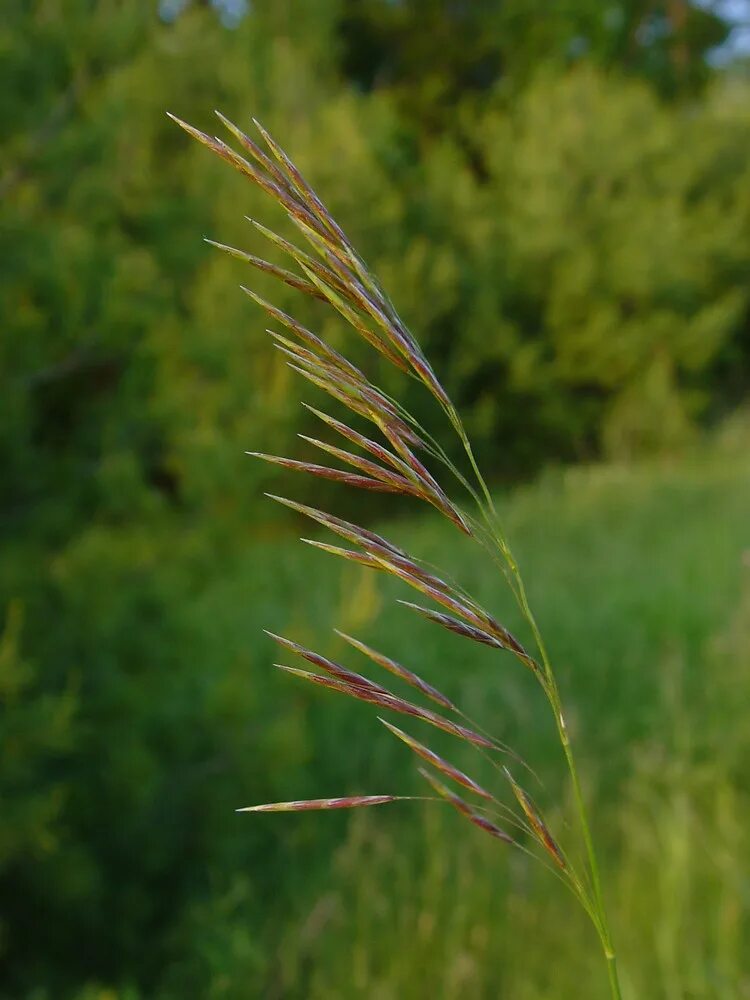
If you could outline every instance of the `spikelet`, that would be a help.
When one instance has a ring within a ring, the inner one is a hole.
[[[259,813],[268,812],[293,812],[319,810],[329,810],[365,807],[385,804],[397,801],[404,801],[413,800],[413,796],[383,795],[365,795],[322,799],[297,800],[264,804],[240,808],[234,811]]]
[[[245,454],[289,470],[305,472],[317,477],[376,492],[397,493],[404,493],[402,489],[390,483],[332,468],[315,464],[257,452],[249,451]]]
[[[515,845],[513,838],[495,824],[473,809],[459,796],[449,789],[433,775],[424,769],[419,768],[419,772],[438,794],[447,801],[463,816],[473,824],[491,835],[510,845]]]
[[[567,870],[567,863],[564,856],[540,814],[525,791],[517,783],[508,769],[504,768],[505,772],[514,794],[539,842],[551,857],[557,866],[563,870]]]
[[[339,433],[343,437],[375,457],[382,463],[389,464],[399,472],[404,478],[409,479],[416,484],[420,482],[420,478],[409,465],[380,444],[351,428],[342,422],[306,403],[302,403],[306,409],[317,417],[328,426]]]
[[[412,671],[357,639],[336,628],[335,633],[372,661],[420,692],[440,706],[454,712],[458,712],[457,707],[443,694]]]
[[[387,689],[361,675],[349,670],[341,665],[285,637],[276,634],[264,628],[264,633],[283,647],[329,673],[334,677],[343,682],[354,686],[358,686],[387,695],[391,694]]]
[[[468,625],[449,615],[429,609],[415,603],[402,600],[398,600],[400,604],[415,611],[422,616],[456,634],[495,648],[507,648],[500,640],[479,628]]]
[[[467,727],[454,723],[435,713],[391,694],[382,694],[378,691],[358,685],[351,684],[281,664],[273,664],[278,668],[297,677],[368,703],[422,720],[445,732],[485,749],[499,749],[494,742]]]
[[[422,497],[423,495],[417,486],[402,476],[371,461],[323,441],[300,433],[299,437],[315,447],[336,458],[351,465],[367,475],[393,486],[395,491]]]
[[[292,273],[287,270],[249,253],[205,237],[204,242],[248,264],[265,273],[272,275],[291,287],[320,300],[325,301],[325,297],[314,284]]]
[[[379,717],[379,721],[410,748],[415,753],[442,773],[466,789],[487,800],[493,800],[493,796],[467,775],[452,765],[426,746],[397,727]]]
[[[356,301],[350,290],[343,281],[336,273],[289,241],[274,233],[258,221],[246,216],[246,218],[258,232],[293,259],[300,266],[306,267],[313,271],[326,284],[352,303]],[[327,302],[327,296],[316,286],[310,282],[311,287],[315,289],[316,296]]]

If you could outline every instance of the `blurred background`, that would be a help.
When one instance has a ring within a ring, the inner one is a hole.
[[[278,676],[264,626],[341,656],[331,625],[349,629],[428,677],[527,757],[545,781],[537,793],[563,832],[570,808],[550,718],[527,676],[397,608],[398,587],[298,545],[299,527],[261,497],[266,488],[362,518],[455,574],[523,635],[504,581],[445,526],[418,509],[285,477],[244,457],[246,448],[302,456],[296,434],[311,425],[299,398],[317,402],[270,350],[263,317],[237,287],[244,281],[346,349],[422,417],[425,400],[366,357],[331,316],[201,242],[204,235],[268,255],[245,215],[285,231],[276,207],[167,120],[166,109],[213,133],[215,106],[245,128],[258,116],[305,171],[390,293],[461,410],[492,484],[561,678],[592,804],[628,998],[750,998],[750,417],[750,3],[679,0],[3,0],[0,18],[0,306],[2,313],[0,420],[0,997],[36,1000],[450,998],[599,998],[605,989],[596,940],[556,880],[440,809],[405,803],[363,813],[248,817],[234,808],[268,800],[418,790],[412,761],[366,709]],[[462,767],[471,760],[449,741],[434,743]]]

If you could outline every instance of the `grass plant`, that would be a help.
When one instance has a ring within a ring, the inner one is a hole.
[[[350,412],[350,423],[319,409],[310,410],[345,446],[305,435],[306,444],[347,468],[257,452],[248,453],[268,463],[360,489],[399,495],[430,505],[464,536],[481,546],[505,577],[535,645],[529,649],[473,595],[387,538],[331,513],[278,495],[271,498],[337,535],[337,545],[311,538],[302,540],[325,553],[396,578],[417,592],[420,602],[401,601],[412,612],[468,641],[492,648],[504,661],[513,660],[540,686],[549,706],[573,793],[583,860],[555,832],[527,787],[535,777],[515,747],[509,747],[479,725],[433,685],[406,666],[346,633],[337,634],[362,658],[414,691],[414,700],[287,637],[268,633],[281,649],[315,668],[310,670],[279,663],[275,666],[300,680],[432,726],[468,744],[490,760],[502,780],[503,793],[485,787],[420,740],[378,715],[379,721],[417,757],[428,795],[415,796],[381,793],[279,802],[245,807],[242,812],[275,812],[361,808],[414,799],[445,802],[466,820],[510,849],[531,853],[568,888],[593,923],[604,956],[612,998],[621,997],[615,954],[586,804],[555,673],[527,596],[525,584],[460,416],[416,340],[348,238],[288,156],[258,122],[254,122],[267,150],[219,113],[220,120],[246,155],[176,118],[180,126],[254,182],[281,205],[301,233],[312,254],[256,223],[256,229],[299,268],[299,275],[247,252],[209,240],[213,245],[333,308],[381,359],[422,384],[447,419],[447,429],[456,436],[465,456],[465,471],[450,457],[453,451],[344,354],[248,288],[243,289],[286,333],[267,331],[292,370]],[[462,788],[461,796],[446,781]]]

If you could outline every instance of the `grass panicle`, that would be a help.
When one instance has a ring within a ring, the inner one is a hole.
[[[390,575],[409,586],[435,607],[404,601],[405,606],[442,628],[501,652],[505,665],[508,651],[530,671],[546,696],[568,770],[585,858],[585,870],[579,871],[559,845],[537,807],[506,769],[508,805],[419,741],[382,719],[384,726],[433,769],[419,771],[440,800],[447,803],[472,824],[511,847],[528,849],[443,784],[434,771],[495,806],[545,854],[537,856],[565,881],[591,919],[602,947],[613,999],[621,997],[616,962],[587,811],[554,671],[527,597],[524,581],[504,533],[460,416],[417,341],[335,219],[292,160],[263,126],[256,121],[257,141],[217,111],[219,120],[243,153],[171,115],[181,128],[252,181],[282,208],[309,249],[305,250],[252,219],[253,226],[299,273],[212,239],[207,242],[332,311],[381,361],[422,384],[444,414],[471,471],[470,479],[460,472],[439,440],[346,356],[288,314],[243,285],[243,290],[285,333],[268,331],[291,369],[375,430],[371,438],[321,409],[308,408],[337,438],[338,444],[303,434],[306,443],[356,472],[259,452],[247,453],[282,468],[368,490],[403,496],[430,504],[458,530],[481,546],[504,574],[538,650],[533,654],[472,597],[445,581],[398,546],[370,530],[294,500],[269,494],[274,500],[339,536],[350,548],[313,539],[303,539],[326,553]],[[485,753],[512,752],[494,739],[395,694],[378,683],[284,637],[268,633],[280,646],[322,670],[322,674],[276,664],[290,675],[369,704],[422,721],[456,737]],[[349,646],[430,701],[470,722],[450,699],[412,671],[343,632],[337,633]],[[362,807],[415,798],[398,794],[310,800],[246,807],[250,813]],[[461,491],[461,503],[428,467],[434,459]],[[341,437],[362,454],[340,447]],[[469,502],[470,514],[460,504]]]

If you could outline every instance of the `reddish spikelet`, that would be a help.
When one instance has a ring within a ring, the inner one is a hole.
[[[380,535],[330,514],[297,502],[271,494],[265,494],[271,498],[325,526],[348,541],[359,545],[378,560],[381,568],[386,569],[415,586],[413,579],[428,587],[431,595],[436,592],[449,596],[453,591],[449,584],[422,568],[401,549]],[[462,605],[466,608],[468,613],[468,605]]]
[[[291,287],[295,289],[324,302],[326,297],[310,282],[284,269],[244,251],[218,242],[208,238],[204,238],[205,242],[225,252],[265,273],[272,275]]]
[[[267,331],[275,341],[274,346],[297,365],[303,365],[307,368],[320,373],[320,378],[328,380],[335,380],[338,372],[334,366],[308,349],[271,330]]]
[[[455,409],[449,397],[437,378],[428,362],[421,352],[414,352],[410,358],[412,366],[419,377],[447,412],[451,414],[455,414]]]
[[[449,584],[425,570],[381,536],[318,510],[277,497],[273,497],[293,509],[305,514],[351,542],[361,546],[367,554],[373,557],[381,570],[392,574],[466,621],[480,633],[488,631],[488,623],[493,623],[496,629],[502,629],[487,613],[456,597]]]
[[[423,447],[424,443],[397,414],[394,404],[382,393],[369,383],[363,375],[350,364],[347,370],[337,370],[334,377],[329,369],[321,368],[319,363],[309,364],[305,362],[300,367],[290,363],[291,368],[341,402],[350,409],[378,425],[385,418],[397,424],[402,435],[417,446]]]
[[[300,223],[300,227],[310,241],[327,261],[340,283],[347,289],[347,297],[352,304],[373,319],[385,334],[395,349],[409,362],[414,354],[419,352],[416,342],[408,333],[401,322],[371,281],[368,282],[370,290],[375,292],[380,305],[363,286],[360,281],[347,266],[341,255],[336,250],[324,245],[315,233]],[[404,371],[409,371],[409,365],[404,363],[399,359],[398,366]],[[361,277],[365,277],[362,271],[358,271]]]
[[[316,193],[284,151],[254,118],[254,123],[282,168],[292,188],[317,224],[311,225],[303,216],[292,215],[293,220],[297,223],[316,248],[331,263],[335,262],[337,271],[344,272],[344,285],[353,290],[362,288],[349,270],[351,266],[364,284],[389,312],[387,302],[341,228]]]
[[[349,409],[369,420],[373,420],[373,410],[362,398],[358,388],[352,389],[349,383],[342,384],[341,380],[331,378],[330,374],[325,373],[321,374],[316,368],[308,364],[302,363],[298,364],[288,363],[291,369],[341,403]]]
[[[279,188],[286,190],[290,196],[295,196],[287,179],[277,166],[248,135],[216,109],[215,114],[231,134],[235,136],[242,146],[271,177]]]
[[[330,427],[335,430],[345,438],[376,457],[382,462],[390,465],[397,470],[406,478],[416,481],[418,478],[412,469],[404,462],[395,455],[379,444],[356,431],[340,421],[306,403],[302,405]]]
[[[383,349],[371,340],[369,328],[362,328],[360,319],[349,311],[342,312],[351,324],[382,353],[386,354],[395,365],[405,371],[409,371],[409,364],[417,371],[429,367],[416,342],[406,329],[393,308],[346,239],[337,242],[335,238],[323,233],[300,214],[290,212],[291,218],[330,266],[321,277],[325,284],[332,288],[336,288],[359,309],[375,320],[398,353]],[[324,209],[326,218],[337,231],[342,232],[335,221]],[[331,271],[336,275],[337,281],[331,281]],[[300,265],[307,271],[305,263],[298,258]],[[404,356],[410,364],[402,362],[400,356]],[[335,298],[331,298],[331,303],[338,308]],[[308,188],[313,198],[318,197]]]
[[[415,573],[407,564],[406,560],[397,560],[392,557],[382,556],[371,546],[367,546],[368,551],[381,561],[385,570],[390,572],[423,594],[451,611],[455,614],[480,630],[487,628],[486,620],[489,616],[484,612],[475,610],[473,605],[454,596],[448,585],[441,581],[439,588],[430,578],[430,574],[418,567]]]
[[[362,529],[348,522],[317,512],[310,516],[347,540],[359,544],[372,559],[368,564],[381,571],[390,573],[437,602],[444,605],[475,622],[483,622],[484,618],[464,603],[455,598],[449,585],[424,569],[407,556],[395,550],[391,543],[372,532]],[[331,547],[328,551],[336,552],[336,547]]]
[[[379,564],[372,557],[360,552],[321,542],[317,540],[300,537],[302,542],[329,554],[337,556],[346,560],[351,561],[368,568],[379,569]]]
[[[303,349],[291,350],[293,360],[287,361],[288,367],[311,383],[342,403],[351,410],[364,416],[368,419],[373,419],[373,408],[365,398],[364,386],[352,376]]]
[[[298,800],[258,805],[237,809],[236,812],[289,812],[342,809],[373,806],[398,801],[405,801],[414,798],[409,796],[381,795],[367,795],[322,799]]]
[[[535,663],[509,631],[502,626],[473,600],[452,596],[455,592],[443,581],[421,570],[419,577],[419,583],[410,581],[398,571],[399,567],[392,571],[437,603],[442,605],[473,626],[481,633],[486,633],[497,640],[499,645],[514,652],[528,665]],[[444,627],[448,627],[447,623],[440,622]]]
[[[357,332],[373,347],[403,372],[408,372],[409,368],[398,353],[372,329],[367,324],[362,317],[361,313],[344,301],[341,295],[325,281],[321,281],[315,270],[309,268],[301,262],[300,266],[307,276],[320,290],[326,297],[331,304]],[[360,305],[355,293],[360,289],[356,281],[346,285],[350,294],[345,297],[351,299],[354,293],[356,303]]]
[[[306,472],[312,475],[344,484],[377,492],[400,493],[404,491],[388,483],[328,467],[261,453],[248,451],[246,454],[290,470]]]
[[[303,434],[298,434],[300,438],[336,458],[349,464],[370,476],[389,484],[404,493],[410,493],[422,499],[423,495],[414,484],[403,477],[375,463],[335,446]]]
[[[449,615],[445,615],[402,600],[398,602],[411,608],[430,620],[455,633],[485,644],[510,651],[535,674],[539,673],[538,664],[525,650],[512,634],[481,609],[455,600],[451,597],[426,589],[421,590],[437,602],[444,605],[469,622],[468,626]]]
[[[273,497],[291,508],[303,513],[327,527],[347,540],[364,548],[367,554],[374,557],[382,571],[389,572],[438,603],[443,605],[481,631],[487,629],[487,622],[494,621],[486,613],[453,596],[453,589],[444,581],[425,570],[381,536],[318,510],[277,497]]]
[[[533,830],[538,840],[561,870],[567,870],[567,864],[561,850],[557,844],[539,812],[534,806],[530,798],[514,779],[508,769],[504,768],[505,772],[514,794]]]
[[[360,313],[353,308],[328,284],[320,279],[314,270],[307,267],[303,262],[299,264],[308,277],[320,290],[326,297],[330,303],[365,340],[376,350],[402,371],[407,372],[408,367],[397,352],[365,323]]]
[[[457,712],[458,710],[454,703],[443,694],[412,671],[357,639],[336,628],[335,633],[368,658],[425,695],[434,702],[451,711]]]
[[[413,341],[403,335],[402,331],[398,325],[394,324],[362,288],[359,283],[355,283],[352,290],[358,305],[370,315],[381,328],[394,346],[410,362],[413,352]]]
[[[298,201],[294,198],[287,188],[278,184],[262,171],[257,168],[217,137],[212,137],[191,126],[174,115],[168,112],[168,116],[191,136],[214,152],[244,175],[253,181],[282,205],[292,217],[316,231],[322,238],[326,238],[326,232],[316,218]]]
[[[286,184],[278,184],[263,171],[258,169],[219,138],[205,136],[201,141],[209,140],[212,149],[240,172],[252,180],[284,207],[291,219],[297,224],[314,233],[317,238],[333,249],[335,245],[325,227],[295,195]]]
[[[257,120],[253,117],[253,122],[276,158],[281,164],[293,187],[319,220],[346,248],[352,252],[350,244],[343,231],[335,221],[317,195],[288,156]]]
[[[360,538],[370,540],[395,554],[406,558],[406,554],[399,548],[380,536],[366,529],[359,528],[350,522],[298,502],[272,494],[266,493],[265,495],[289,508],[310,518],[320,524],[339,534],[346,539],[361,544]]]
[[[339,269],[352,267],[372,295],[368,295],[353,275],[338,281],[349,290],[348,298],[354,295],[358,305],[379,324],[396,350],[371,331],[358,314],[343,302],[340,294],[323,279],[306,269],[308,277],[364,338],[397,367],[405,369],[402,356],[453,419],[457,417],[455,409],[416,342],[406,329],[367,271],[343,232],[315,193],[286,154],[256,121],[257,126],[283,170],[279,170],[246,134],[221,114],[219,118],[262,168],[256,167],[217,137],[211,137],[171,114],[171,118],[191,136],[206,146],[256,183],[284,207],[290,216],[317,245],[321,243],[328,262],[339,261]]]
[[[354,686],[362,687],[386,695],[391,695],[387,689],[357,673],[351,671],[339,664],[293,641],[264,629],[265,633],[280,645],[330,674],[342,682]]]
[[[382,432],[424,486],[428,501],[442,513],[465,534],[471,536],[473,533],[465,518],[450,500],[426,467],[413,453],[391,422],[385,420],[381,426]]]
[[[379,721],[410,748],[415,753],[442,773],[468,790],[487,800],[493,800],[493,796],[463,772],[446,761],[426,746],[397,727],[379,717]]]
[[[438,591],[445,595],[450,595],[454,592],[447,583],[425,569],[408,556],[394,555],[387,551],[383,551],[384,546],[374,541],[364,541],[359,542],[376,557],[382,557],[383,568],[387,570],[417,589],[428,588],[432,591]]]
[[[350,289],[357,289],[362,292],[366,289],[366,294],[384,310],[398,325],[407,341],[409,336],[405,331],[392,306],[380,288],[375,278],[369,272],[356,252],[347,241],[338,241],[334,238],[323,237],[315,228],[309,226],[302,218],[293,218],[293,221],[303,233],[309,242]]]
[[[495,648],[506,648],[499,640],[480,629],[466,624],[449,615],[429,609],[408,601],[398,600],[401,605],[412,609],[427,619],[436,623],[456,634]]]
[[[240,286],[242,290],[273,318],[289,329],[304,343],[321,354],[336,367],[347,373],[352,378],[359,380],[364,379],[364,375],[342,355],[336,351],[286,313],[269,303],[250,289],[244,286]]]
[[[353,685],[306,671],[280,664],[274,664],[277,668],[318,685],[350,696],[362,701],[425,721],[445,732],[487,749],[497,749],[492,741],[468,728],[452,722],[429,710],[413,704],[391,694],[385,695],[371,689]]]
[[[246,216],[248,220],[260,233],[290,256],[301,266],[309,268],[326,284],[355,305],[356,300],[350,289],[336,273],[289,241],[277,235],[257,221]],[[316,287],[317,294],[324,300],[328,301],[326,296]]]
[[[290,359],[287,363],[290,368],[356,413],[377,424],[382,418],[384,412],[389,411],[389,419],[393,419],[391,402],[365,380],[364,375],[359,378],[341,368],[336,364],[293,342],[271,330],[266,330],[276,341],[276,347]],[[416,484],[417,479],[406,466],[403,466],[405,477]]]
[[[433,775],[424,769],[419,768],[419,772],[422,776],[442,798],[446,799],[458,812],[479,828],[508,844],[515,845],[515,841],[507,833],[471,808],[466,802],[448,788]]]
[[[339,247],[321,239],[318,233],[300,220],[294,219],[308,240],[328,263],[348,292],[348,297],[358,308],[372,317],[381,328],[398,352],[411,363],[414,358],[426,361],[416,341],[406,329],[394,309],[349,244],[345,247]],[[405,371],[409,366],[400,365]],[[353,266],[356,276],[349,266]]]

